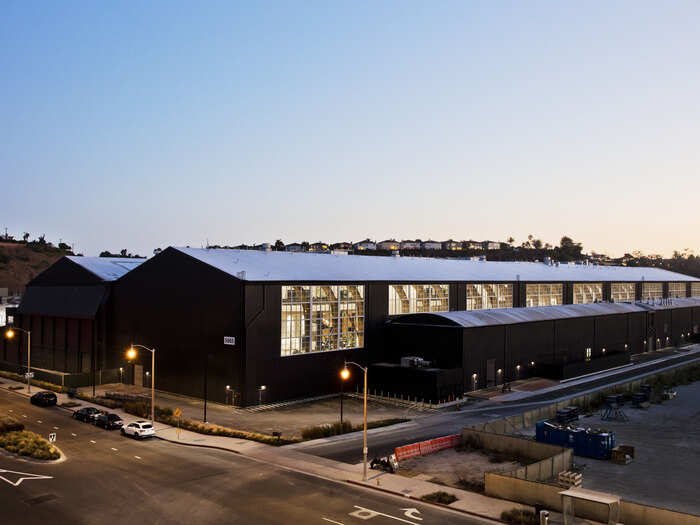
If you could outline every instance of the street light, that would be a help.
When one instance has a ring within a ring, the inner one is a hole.
[[[363,402],[364,406],[363,441],[363,481],[367,481],[367,456],[368,452],[367,443],[367,369],[354,362],[348,362],[346,361],[343,369],[340,373],[342,379],[346,379],[350,377],[350,372],[347,365],[353,365],[364,371],[364,393]]]
[[[343,409],[344,387],[344,381],[348,379],[350,375],[349,369],[345,368],[340,372],[341,381],[340,400],[340,420],[341,434],[343,431]]]
[[[13,339],[15,335],[15,330],[18,330],[27,334],[27,346],[28,350],[27,365],[27,371],[26,378],[27,376],[28,393],[31,393],[31,331],[21,328],[16,327],[8,329],[5,333],[6,339]]]
[[[154,429],[155,427],[154,423],[155,393],[154,389],[155,369],[155,348],[149,348],[145,346],[137,344],[132,344],[126,353],[127,360],[133,360],[137,356],[137,352],[136,347],[141,348],[150,352],[152,356],[152,363],[150,376],[151,378],[151,422]]]

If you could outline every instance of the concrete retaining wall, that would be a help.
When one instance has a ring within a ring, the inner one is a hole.
[[[557,486],[495,473],[485,473],[485,495],[510,500],[529,505],[537,504],[554,511],[562,512],[562,505],[560,493],[564,489]],[[621,521],[627,525],[700,525],[700,517],[665,509],[635,503],[621,500]],[[576,517],[588,519],[606,523],[608,510],[606,505],[580,501],[576,500],[575,505]]]
[[[572,464],[573,450],[568,448],[501,434],[489,433],[467,428],[462,430],[462,440],[466,443],[473,443],[476,447],[517,456],[521,456],[538,460],[534,463],[517,469],[505,475],[523,479],[543,481],[552,479],[561,472],[569,469]]]

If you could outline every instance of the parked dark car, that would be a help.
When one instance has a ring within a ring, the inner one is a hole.
[[[95,425],[102,427],[108,430],[115,429],[121,429],[123,425],[123,421],[117,414],[111,413],[100,413],[95,420]]]
[[[80,409],[73,412],[73,418],[80,421],[86,422],[93,423],[101,411],[96,408],[92,407],[85,407]]]
[[[35,405],[47,407],[57,404],[57,397],[55,393],[48,391],[40,391],[30,397],[30,402]]]

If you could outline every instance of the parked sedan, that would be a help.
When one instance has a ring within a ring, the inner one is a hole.
[[[155,435],[155,431],[152,425],[149,421],[137,421],[122,427],[121,430],[122,435],[129,436],[139,439],[142,439],[147,437],[151,437]]]
[[[108,430],[114,429],[118,429],[122,428],[123,424],[122,420],[117,414],[111,413],[101,413],[96,417],[94,425],[102,427]]]
[[[73,418],[77,420],[85,422],[94,423],[97,417],[100,413],[99,409],[92,407],[85,407],[80,409],[73,412]]]
[[[57,404],[57,397],[54,392],[46,391],[40,391],[30,397],[30,402],[35,405],[47,407]]]

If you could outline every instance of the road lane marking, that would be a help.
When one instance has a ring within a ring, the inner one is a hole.
[[[0,479],[17,488],[22,482],[26,480],[41,479],[54,479],[50,476],[41,475],[8,470],[0,469]]]
[[[43,422],[41,420],[37,420],[37,423],[41,424]]]
[[[73,433],[71,433],[71,436],[76,437],[77,437],[77,434]]]
[[[419,525],[417,522],[411,521],[398,517],[376,511],[366,508],[360,506],[354,505],[354,508],[359,509],[348,514],[365,521],[376,517],[381,516],[389,518],[400,522],[407,523],[411,525]]]
[[[26,418],[27,418],[27,416],[23,414],[23,417]]]
[[[139,456],[134,456],[135,458],[141,460],[139,459],[143,459]]]
[[[113,447],[111,447],[112,452],[113,451],[116,451],[119,450]]]
[[[56,426],[53,426],[54,431],[55,430],[58,430],[60,428]]]
[[[97,442],[93,440],[90,440],[91,445],[92,444],[95,444]]]
[[[343,523],[339,522],[323,517],[323,520],[336,525],[344,525]]]

